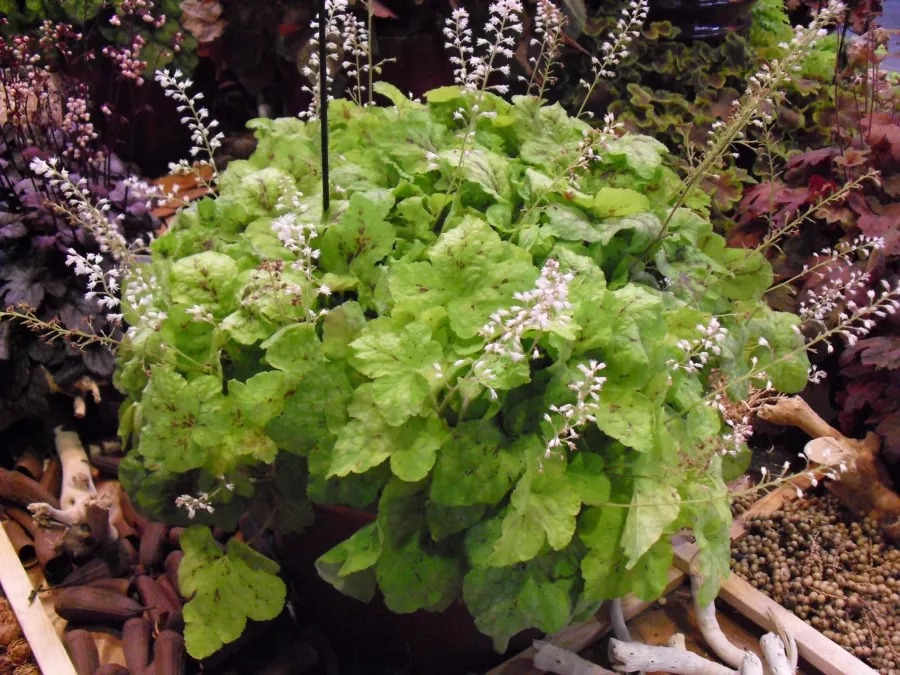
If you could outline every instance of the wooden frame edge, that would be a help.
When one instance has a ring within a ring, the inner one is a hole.
[[[46,675],[78,675],[61,640],[39,600],[32,601],[33,586],[27,574],[9,540],[4,529],[0,527],[0,583],[40,669]]]

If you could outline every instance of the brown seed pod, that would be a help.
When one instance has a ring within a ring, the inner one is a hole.
[[[99,667],[99,653],[93,637],[86,630],[72,630],[65,633],[64,640],[76,671],[78,675],[93,675]]]
[[[37,558],[46,578],[49,583],[56,583],[63,579],[73,567],[70,558],[61,551],[60,546],[63,536],[63,529],[47,529],[40,531],[35,540],[35,546]]]
[[[63,587],[72,587],[84,585],[91,582],[103,579],[110,579],[113,575],[112,570],[107,562],[100,558],[93,558],[84,564],[77,567],[68,574],[59,585]]]
[[[34,566],[38,563],[34,542],[28,534],[17,522],[10,520],[3,521],[3,527],[20,561],[25,568],[30,568]]]
[[[30,513],[19,507],[7,506],[5,509],[6,515],[12,520],[19,524],[29,535],[32,539],[36,538],[41,530],[36,524]]]
[[[149,520],[137,512],[134,508],[126,492],[122,489],[121,496],[121,507],[123,515],[126,521],[136,530],[139,535],[142,535],[145,527],[149,522]]]
[[[29,504],[41,502],[49,504],[55,508],[59,508],[59,502],[56,496],[47,491],[41,484],[18,471],[12,471],[0,468],[0,497],[26,508]]]
[[[49,460],[44,468],[42,476],[39,483],[47,492],[53,495],[59,495],[61,490],[62,480],[62,468],[60,460],[54,457]]]
[[[62,589],[55,599],[55,610],[60,617],[69,621],[91,621],[115,623],[121,623],[142,613],[143,608],[140,604],[129,598],[108,590],[85,586]]]
[[[182,597],[179,586],[178,573],[181,561],[185,555],[182,551],[179,550],[170,552],[165,560],[164,565],[166,576],[169,582],[178,595]]]
[[[150,622],[142,617],[127,619],[123,627],[122,644],[129,675],[143,675],[150,661],[150,647],[152,628]]]
[[[106,579],[98,579],[84,584],[89,587],[98,588],[114,592],[124,596],[128,596],[132,585],[132,580],[128,578],[110,578]]]
[[[168,578],[164,573],[156,577],[157,583],[166,595],[173,607],[181,607],[184,602],[170,582]]]
[[[19,458],[15,465],[15,470],[19,471],[35,481],[40,481],[43,474],[43,463],[35,450],[31,448],[27,448]]]
[[[129,671],[123,666],[116,664],[105,664],[95,671],[94,675],[129,675]]]
[[[140,565],[147,569],[162,562],[162,558],[166,541],[168,528],[165,524],[157,522],[149,522],[144,528],[141,537],[138,560]]]
[[[157,582],[147,575],[141,575],[136,578],[135,585],[146,611],[145,615],[154,625],[158,625],[168,612],[180,611],[181,603],[173,603]]]
[[[179,634],[170,630],[164,630],[158,635],[154,647],[154,664],[156,671],[156,675],[183,675],[185,668],[185,653],[184,638]]]
[[[180,549],[180,537],[183,532],[185,528],[181,527],[173,527],[169,530],[168,537],[168,542],[170,547],[174,549]]]

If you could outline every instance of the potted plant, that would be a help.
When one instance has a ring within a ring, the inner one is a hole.
[[[742,401],[755,405],[806,386],[809,366],[797,316],[770,310],[762,298],[774,278],[762,252],[728,248],[704,215],[711,199],[697,187],[777,92],[829,16],[799,31],[784,61],[760,76],[711,136],[709,149],[683,181],[665,164],[665,146],[651,138],[621,133],[613,118],[597,129],[541,98],[562,39],[560,11],[542,2],[540,50],[526,94],[506,99],[505,75],[522,5],[513,0],[497,3],[483,39],[474,40],[465,11],[455,11],[446,31],[459,85],[430,91],[421,103],[384,84],[373,87],[390,105],[365,105],[369,90],[328,106],[328,175],[323,160],[322,100],[315,100],[307,119],[256,120],[257,152],[209,179],[218,193],[183,210],[153,246],[149,265],[126,259],[122,313],[130,326],[118,352],[117,385],[129,396],[121,411],[121,436],[132,447],[119,473],[138,506],[156,519],[190,525],[181,542],[193,587],[204,591],[185,608],[187,650],[202,658],[239,635],[246,619],[267,619],[285,590],[272,565],[217,549],[207,526],[230,528],[248,511],[276,533],[308,527],[315,503],[369,510],[375,518],[318,559],[317,573],[346,595],[368,602],[376,596],[394,613],[435,612],[461,601],[499,652],[525,628],[551,632],[595,612],[600,603],[632,592],[647,600],[662,593],[673,554],[668,535],[690,527],[699,544],[703,603],[711,602],[728,567],[730,513],[723,466],[742,453],[751,430]],[[203,109],[176,72],[159,78],[191,120],[201,157],[211,158],[216,142]],[[809,342],[818,345],[850,330],[865,331],[867,318],[895,297],[887,293]],[[598,77],[606,76],[630,41],[628,34],[597,60]],[[325,31],[336,33],[352,20],[333,2]],[[357,87],[367,87],[364,67],[357,66]]]

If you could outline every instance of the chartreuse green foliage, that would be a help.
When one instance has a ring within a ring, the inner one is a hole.
[[[704,404],[713,386],[709,367],[694,373],[670,368],[683,354],[676,342],[695,338],[714,315],[731,331],[717,363],[736,391],[747,387],[753,357],[768,365],[774,386],[793,392],[805,386],[806,359],[790,320],[759,301],[773,274],[762,256],[729,248],[704,217],[681,208],[661,232],[678,179],[664,163],[665,146],[647,137],[627,135],[596,148],[601,158],[569,175],[588,127],[559,108],[519,96],[509,103],[486,93],[480,118],[464,149],[455,111],[472,103],[455,88],[435,90],[422,105],[381,84],[393,106],[362,108],[337,100],[331,114],[332,201],[329,213],[321,215],[318,129],[295,119],[255,121],[259,147],[250,160],[233,162],[220,178],[220,192],[182,212],[167,233],[153,244],[154,307],[168,315],[157,332],[128,315],[136,328],[121,351],[117,384],[130,396],[122,415],[122,434],[139,438],[122,466],[122,478],[138,503],[155,517],[185,523],[174,501],[182,494],[210,493],[215,511],[198,510],[197,522],[228,527],[247,509],[285,530],[309,524],[308,501],[374,509],[378,520],[318,559],[319,574],[344,592],[367,602],[378,591],[393,611],[441,610],[461,596],[479,626],[502,651],[512,635],[531,626],[550,632],[594,611],[600,602],[632,592],[649,601],[663,591],[672,557],[669,535],[683,528],[696,529],[710,598],[727,572],[729,512],[719,453],[725,428],[716,408]],[[201,526],[187,535],[185,579],[196,596],[186,610],[188,649],[199,656],[236,637],[244,615],[221,617],[219,598],[241,598],[229,606],[257,619],[273,614],[283,595],[274,569],[238,545],[219,552]],[[533,289],[548,258],[569,274],[567,317],[523,334],[526,360],[484,352],[482,328],[494,312],[517,305],[516,294]],[[594,422],[581,429],[577,451],[544,455],[554,430],[544,413],[576,399],[569,386],[583,377],[577,366],[593,360],[606,362],[606,383],[596,403]],[[317,229],[312,283],[272,228],[311,222]]]
[[[202,659],[216,652],[222,645],[233,641],[241,635],[248,619],[263,621],[275,618],[282,611],[286,593],[285,583],[278,577],[278,565],[241,542],[231,538],[224,553],[206,527],[195,526],[183,531],[180,542],[185,555],[179,567],[179,588],[184,595],[192,598],[184,607],[185,627],[185,639],[191,646],[191,653],[195,658]]]

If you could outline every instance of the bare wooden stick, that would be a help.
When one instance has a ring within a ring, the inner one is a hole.
[[[573,652],[563,649],[544,641],[534,641],[535,650],[534,665],[542,670],[562,675],[618,675],[602,667],[583,659]]]
[[[745,656],[745,651],[732,644],[720,627],[716,617],[715,603],[711,602],[707,605],[702,605],[699,601],[699,591],[702,581],[699,575],[692,571],[691,576],[691,586],[693,602],[700,632],[707,644],[723,662],[734,668],[740,668]]]
[[[610,601],[609,612],[612,630],[616,638],[622,641],[629,642],[632,640],[631,636],[623,615],[622,602],[622,598],[616,598]]]
[[[772,675],[794,675],[795,669],[791,667],[782,639],[777,635],[773,633],[767,633],[760,640],[767,666]]]
[[[622,671],[657,671],[682,675],[738,675],[736,671],[706,659],[692,652],[672,647],[654,646],[631,642],[623,642],[611,637],[609,644],[608,658]]]

